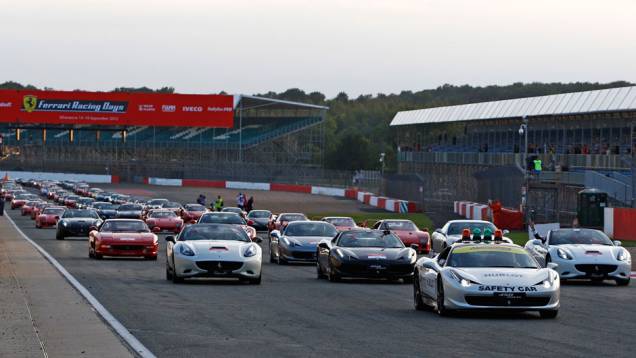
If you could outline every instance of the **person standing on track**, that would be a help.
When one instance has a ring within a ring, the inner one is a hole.
[[[237,196],[236,200],[237,202],[237,207],[243,210],[245,205],[245,198],[243,194],[241,193],[240,192]]]
[[[216,211],[220,212],[223,208],[224,204],[223,199],[221,196],[222,195],[218,195],[216,200],[215,200],[214,204],[211,204],[211,207],[212,211]]]
[[[206,206],[206,199],[205,195],[201,194],[200,194],[196,201],[199,204],[203,206]]]
[[[250,196],[249,200],[247,200],[247,202],[245,206],[245,211],[249,213],[249,212],[253,210],[254,200],[253,196]]]

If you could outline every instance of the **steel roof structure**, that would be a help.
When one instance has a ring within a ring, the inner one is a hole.
[[[390,125],[393,126],[455,122],[496,119],[519,118],[525,116],[529,118],[534,117],[557,115],[567,115],[623,111],[636,111],[636,86],[570,93],[478,103],[398,112],[393,119]]]

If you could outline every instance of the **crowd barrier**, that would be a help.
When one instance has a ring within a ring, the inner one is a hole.
[[[338,188],[308,185],[254,182],[230,181],[219,181],[192,179],[174,179],[149,177],[144,179],[144,184],[167,186],[198,187],[208,187],[234,189],[294,192],[347,198],[357,200],[365,204],[392,212],[403,213],[411,213],[420,211],[415,202],[401,200],[379,196],[369,192],[360,191],[355,188]]]

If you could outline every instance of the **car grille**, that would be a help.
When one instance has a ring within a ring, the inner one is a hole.
[[[512,298],[492,296],[474,296],[468,295],[464,297],[468,304],[478,306],[508,307],[523,306],[544,306],[548,304],[550,300],[550,297],[524,297]]]
[[[316,258],[316,253],[314,252],[308,252],[294,251],[296,252],[292,252],[292,254],[293,258],[298,259],[310,260]]]
[[[139,251],[144,249],[144,246],[142,245],[117,245],[111,247],[116,250],[129,251]]]
[[[243,262],[229,261],[196,261],[196,265],[200,268],[207,271],[233,271],[238,269],[243,266]]]
[[[584,272],[587,274],[607,274],[612,272],[616,270],[618,266],[614,265],[591,264],[579,264],[574,266],[579,271]]]

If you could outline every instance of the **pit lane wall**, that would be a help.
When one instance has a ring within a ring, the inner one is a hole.
[[[603,231],[610,237],[616,240],[627,241],[636,241],[636,227],[633,222],[636,222],[636,209],[630,208],[604,208],[604,224]]]
[[[202,187],[253,190],[294,192],[347,198],[360,201],[365,204],[392,212],[403,213],[408,213],[419,212],[416,202],[401,200],[379,196],[369,192],[360,191],[355,188],[339,188],[318,186],[297,184],[289,184],[258,182],[226,181],[218,181],[194,179],[173,179],[152,177],[148,177],[143,179],[145,184],[167,186],[196,187]]]
[[[23,171],[0,171],[0,173],[4,178],[11,179],[17,179],[19,178],[24,179],[47,180],[63,181],[67,180],[74,181],[79,181],[89,183],[111,183],[116,184],[120,182],[119,176],[109,175],[80,174],[70,173],[39,172]]]

